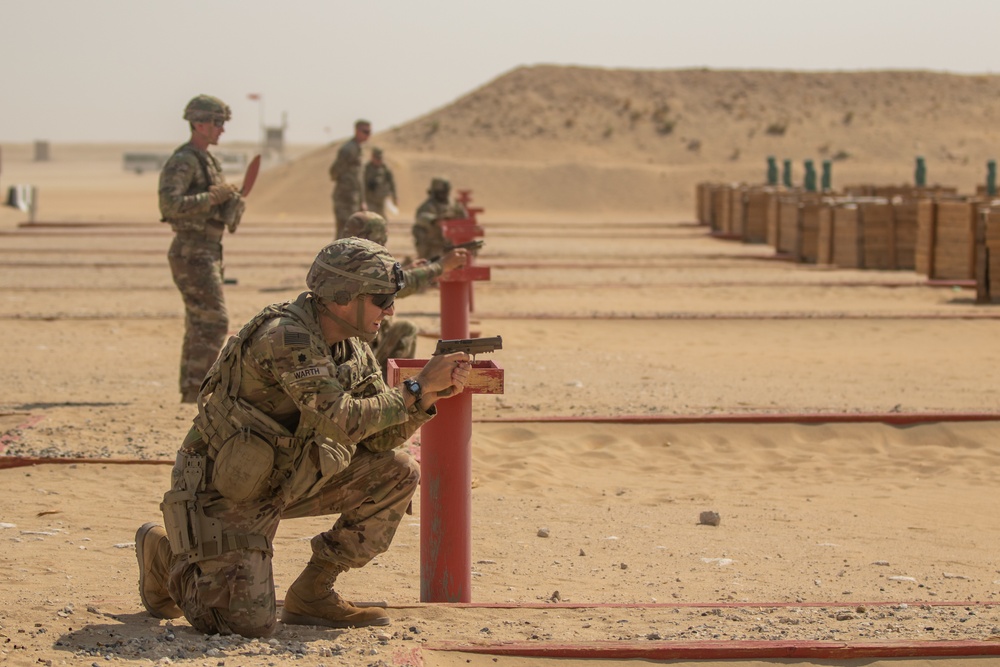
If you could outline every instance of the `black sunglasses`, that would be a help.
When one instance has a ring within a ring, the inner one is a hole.
[[[213,119],[212,122],[215,127],[221,128],[224,126],[225,122],[224,120],[218,119]]]
[[[387,294],[371,294],[373,305],[383,310],[388,310],[394,305],[395,293],[389,293]]]

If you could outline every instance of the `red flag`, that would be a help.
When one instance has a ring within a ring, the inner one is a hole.
[[[261,95],[257,93],[251,93],[247,95],[247,96],[249,100],[256,101],[260,99]]]

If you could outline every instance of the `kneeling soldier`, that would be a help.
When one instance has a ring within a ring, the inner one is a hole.
[[[179,452],[162,506],[165,528],[148,522],[136,534],[140,597],[148,612],[161,619],[183,616],[200,632],[261,637],[271,633],[277,618],[271,562],[273,539],[280,519],[340,513],[331,529],[312,538],[312,558],[285,595],[282,622],[342,628],[389,624],[389,617],[382,608],[355,606],[332,589],[337,576],[349,569],[363,566],[388,547],[416,489],[419,476],[418,464],[399,446],[436,413],[435,402],[443,395],[462,391],[470,373],[469,355],[458,353],[434,357],[404,388],[387,388],[369,345],[385,316],[392,315],[395,295],[403,286],[402,270],[385,248],[364,239],[348,238],[329,244],[317,256],[307,276],[307,290],[294,301],[268,306],[229,340],[208,375],[198,397],[199,413]]]

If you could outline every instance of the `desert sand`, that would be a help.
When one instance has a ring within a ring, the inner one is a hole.
[[[138,602],[133,536],[139,524],[157,519],[174,452],[191,422],[193,407],[179,404],[175,378],[184,314],[165,260],[171,232],[156,220],[156,175],[123,172],[121,152],[171,146],[54,145],[49,162],[33,162],[30,145],[4,145],[0,186],[30,182],[40,189],[35,225],[13,208],[0,209],[0,309],[5,345],[0,407],[0,564],[0,654],[8,664],[373,665],[542,665],[542,659],[434,650],[476,645],[487,650],[573,646],[593,649],[750,645],[754,642],[818,642],[825,646],[1000,641],[1000,537],[997,312],[974,304],[971,290],[931,287],[916,273],[847,270],[775,261],[773,248],[714,239],[694,223],[694,184],[703,179],[762,181],[764,155],[814,155],[818,146],[855,155],[836,164],[844,179],[891,184],[908,181],[915,142],[934,149],[930,178],[971,192],[990,148],[973,140],[994,130],[985,101],[998,86],[996,77],[828,75],[757,73],[635,73],[527,67],[421,119],[376,135],[401,183],[402,211],[390,224],[389,249],[400,258],[412,253],[409,225],[429,175],[443,172],[472,193],[487,242],[477,262],[491,267],[491,281],[475,284],[474,333],[504,336],[504,349],[491,356],[505,371],[505,393],[473,398],[473,606],[421,604],[418,502],[387,553],[338,581],[348,598],[386,602],[392,626],[343,632],[281,625],[271,640],[201,636],[184,622],[151,619]],[[267,164],[238,233],[225,237],[227,299],[234,330],[265,305],[298,295],[311,259],[333,231],[325,172],[336,146],[299,147],[293,161]],[[309,557],[309,539],[333,518],[283,522],[274,546],[278,598]],[[439,330],[439,296],[431,291],[401,301],[396,312],[422,327],[418,356],[430,355]],[[790,99],[786,135],[763,138],[776,106],[769,95]],[[907,665],[983,664],[986,658],[914,658]],[[20,457],[61,458],[64,462],[7,468]],[[804,658],[787,664],[861,664]],[[718,526],[699,522],[705,511],[718,512]],[[677,144],[669,150],[651,147],[655,137]],[[676,122],[669,136],[655,129],[667,119]],[[861,135],[888,134],[878,146]],[[909,414],[918,424],[886,423]],[[925,111],[892,115],[906,104]],[[420,435],[406,445],[419,457]]]

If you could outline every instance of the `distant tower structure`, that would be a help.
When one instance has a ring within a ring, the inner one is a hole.
[[[285,159],[285,141],[284,137],[287,126],[287,112],[283,112],[281,125],[277,127],[265,127],[264,151],[267,157],[274,157],[283,162]]]
[[[34,143],[34,162],[44,162],[49,161],[50,157],[49,142],[42,140],[36,140]]]

